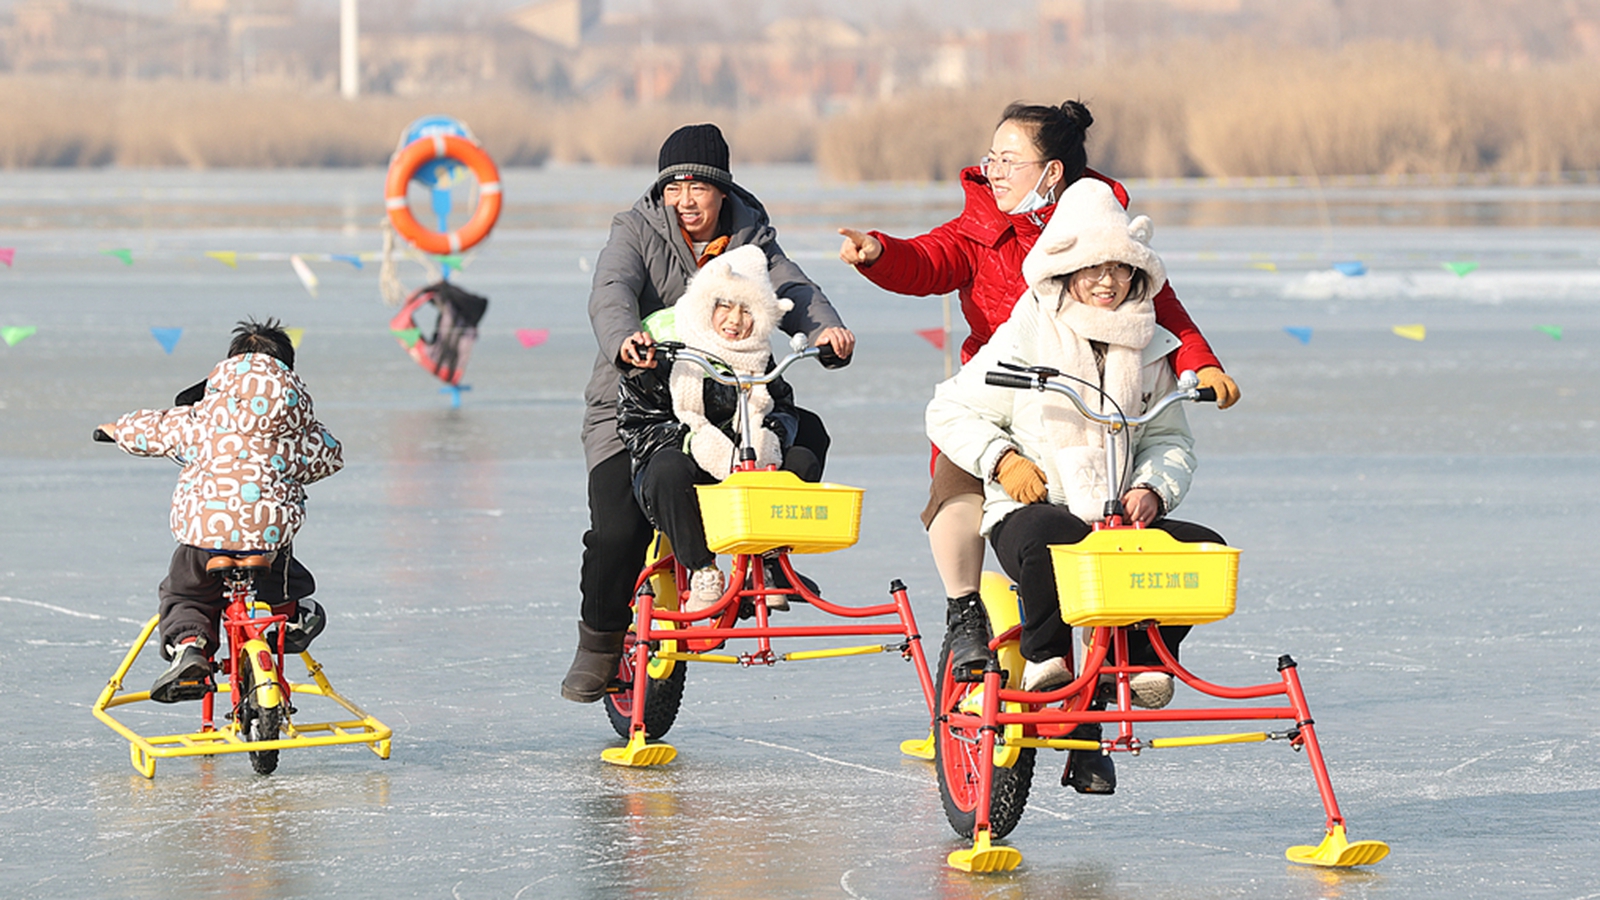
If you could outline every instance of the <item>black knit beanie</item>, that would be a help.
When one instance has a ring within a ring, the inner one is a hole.
[[[732,191],[733,181],[729,168],[729,148],[720,130],[715,124],[685,125],[671,134],[661,146],[658,163],[659,171],[656,186],[658,193],[668,182],[697,180],[708,182],[727,192]]]

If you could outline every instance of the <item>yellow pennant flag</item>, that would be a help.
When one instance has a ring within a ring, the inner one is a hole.
[[[1401,325],[1392,327],[1392,332],[1396,335],[1406,339],[1420,342],[1425,340],[1426,334],[1425,326],[1421,324],[1415,324],[1413,325]]]
[[[296,349],[300,347],[305,329],[302,327],[287,327],[283,329],[290,339],[292,347]]]
[[[309,266],[298,254],[291,254],[289,260],[293,270],[311,297],[316,298],[318,291],[318,279]]]
[[[1259,270],[1271,272],[1275,272],[1277,268],[1276,264],[1272,262],[1258,262],[1252,263],[1252,267]]]
[[[231,268],[237,269],[237,260],[238,254],[234,251],[207,251],[204,256],[218,260]]]

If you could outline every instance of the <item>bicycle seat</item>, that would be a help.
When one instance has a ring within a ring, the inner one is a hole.
[[[208,574],[219,574],[231,570],[243,570],[251,572],[269,569],[275,560],[277,551],[267,551],[260,553],[252,553],[236,556],[223,553],[215,554],[208,560],[205,567]]]

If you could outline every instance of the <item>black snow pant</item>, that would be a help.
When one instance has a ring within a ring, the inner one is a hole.
[[[991,530],[990,539],[1001,567],[1017,584],[1024,615],[1020,649],[1026,659],[1038,662],[1065,655],[1072,649],[1071,627],[1062,619],[1049,545],[1074,544],[1091,534],[1092,527],[1061,506],[1040,503],[1026,506],[1007,515]],[[1147,527],[1167,532],[1179,541],[1225,543],[1221,536],[1203,525],[1160,518]],[[1130,665],[1158,665],[1160,661],[1143,630],[1128,633]],[[1180,643],[1190,630],[1190,626],[1170,626],[1161,628],[1163,642],[1177,657]]]
[[[624,632],[632,622],[632,592],[654,529],[634,496],[630,457],[625,450],[602,461],[588,472],[589,528],[582,538],[584,547],[580,571],[581,619],[590,629],[601,632]],[[820,417],[808,410],[798,409],[799,428],[794,446],[808,449],[815,459],[819,479],[831,441]]]
[[[210,656],[220,647],[220,617],[228,602],[222,577],[206,573],[205,566],[213,554],[201,548],[181,544],[174,550],[167,577],[159,584],[160,647],[163,658],[171,659],[170,647],[189,637],[199,637],[202,651]],[[315,592],[315,583],[312,573],[293,556],[291,546],[280,549],[268,574],[256,578],[257,601],[272,606],[277,614],[293,612],[293,604]]]
[[[691,571],[715,564],[716,556],[707,546],[702,516],[695,485],[716,483],[716,479],[704,470],[688,455],[679,450],[665,449],[652,454],[635,478],[635,496],[646,515],[668,538],[678,561]],[[813,453],[806,448],[796,445],[786,452],[781,468],[794,474],[804,481],[816,482],[820,477],[821,467]]]

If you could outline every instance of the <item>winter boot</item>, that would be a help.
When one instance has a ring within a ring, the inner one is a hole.
[[[793,591],[794,587],[789,581],[775,556],[765,556],[762,561],[766,587]],[[765,601],[769,610],[788,611],[790,602],[807,602],[799,592],[787,594],[767,594]],[[804,589],[817,596],[821,596],[820,588],[815,581],[803,574],[796,572]]]
[[[561,694],[565,699],[582,703],[592,703],[604,698],[608,684],[617,676],[627,631],[601,632],[593,630],[580,621],[578,626],[579,639],[575,657],[561,685]]]
[[[991,637],[987,618],[979,594],[975,592],[956,598],[947,598],[947,632],[949,644],[950,666],[955,680],[959,682],[981,682],[987,663],[993,658],[988,648]]]
[[[274,607],[273,614],[280,614],[280,610],[288,614],[283,649],[286,655],[306,652],[311,642],[325,629],[326,615],[320,604],[309,598],[303,598],[294,606]],[[277,649],[277,627],[273,626],[262,636],[270,648]]]
[[[162,703],[173,703],[200,699],[214,689],[212,678],[212,662],[196,640],[175,647],[171,665],[154,683],[149,693],[150,699]]]
[[[1115,766],[1110,756],[1098,751],[1080,750],[1069,750],[1067,763],[1061,779],[1061,785],[1072,787],[1077,793],[1110,795],[1114,793],[1116,785]],[[1082,723],[1067,735],[1068,739],[1101,741],[1103,728],[1100,723]]]

